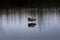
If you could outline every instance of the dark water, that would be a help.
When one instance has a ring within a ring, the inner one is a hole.
[[[32,9],[32,10],[31,9],[9,9],[8,12],[5,11],[4,9],[1,13],[3,13],[2,15],[0,15],[0,40],[60,40],[60,15],[59,15],[59,11],[57,11],[55,9],[43,9],[41,10],[41,9]],[[28,27],[28,17],[33,17],[36,18],[35,24],[36,23],[36,26],[32,28],[32,27]],[[7,13],[9,13],[7,14]]]

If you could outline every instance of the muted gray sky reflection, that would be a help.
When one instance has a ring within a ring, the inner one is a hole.
[[[0,17],[0,40],[60,40],[60,23],[59,24],[60,20],[59,20],[59,17],[60,17],[57,12],[57,15],[55,14],[55,12],[50,12],[49,10],[48,13],[43,14],[42,17],[39,14],[37,14],[38,17],[37,17],[37,22],[36,23],[38,24],[34,28],[28,28],[28,20],[27,20],[28,16],[29,15],[28,12],[27,13],[26,12],[25,13],[23,13],[20,15],[17,12],[16,14],[13,14],[13,16],[11,15],[8,16],[8,21],[6,15],[3,15]],[[43,21],[40,23],[40,21]],[[39,25],[39,24],[41,24]],[[51,14],[50,14],[51,13]],[[21,16],[21,17],[20,16]],[[41,19],[42,18],[42,19]],[[42,24],[41,23],[42,23]],[[40,30],[41,29],[41,30]]]

